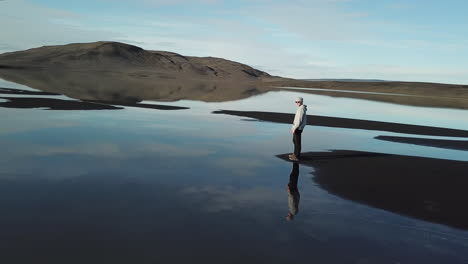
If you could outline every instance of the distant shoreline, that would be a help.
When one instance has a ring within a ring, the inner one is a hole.
[[[389,80],[371,79],[361,79],[343,78],[339,79],[329,78],[320,78],[316,79],[299,79],[297,80],[310,81],[328,81],[347,82],[393,82]]]

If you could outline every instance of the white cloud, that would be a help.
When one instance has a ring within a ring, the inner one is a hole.
[[[159,143],[152,143],[137,147],[139,152],[146,153],[156,153],[161,154],[168,157],[196,157],[207,156],[216,152],[213,150],[202,148],[198,146],[194,147],[195,146],[185,145],[181,147],[174,145]]]
[[[246,157],[247,158],[229,157],[227,158],[221,158],[216,160],[216,166],[225,169],[231,170],[235,174],[239,176],[255,176],[259,168],[266,167],[265,163],[259,160]]]
[[[26,2],[22,0],[16,0],[14,1],[6,1],[1,4],[0,13],[0,25],[9,25],[2,27],[2,37],[0,41],[0,53],[10,51],[21,50],[45,45],[66,44],[73,42],[85,42],[122,36],[123,34],[110,31],[104,31],[91,29],[80,26],[83,18],[80,14],[74,13],[64,10],[48,8]]]
[[[151,6],[173,5],[190,4],[213,4],[218,3],[222,0],[134,0],[133,3],[137,3],[144,4]],[[108,2],[128,2],[128,0],[101,0],[99,1]]]
[[[7,148],[11,150],[7,156],[11,158],[18,157],[43,157],[55,155],[71,154],[78,155],[82,155],[102,157],[124,157],[125,153],[119,146],[115,144],[102,142],[103,143],[93,143],[70,145],[65,146],[59,145],[28,144],[20,145],[14,144],[11,147],[10,144],[2,142],[2,148]]]
[[[140,142],[130,146],[124,146],[109,142],[96,142],[62,145],[47,145],[38,143],[18,145],[10,142],[0,142],[1,149],[11,149],[5,158],[24,157],[42,157],[67,154],[78,155],[83,155],[93,157],[103,157],[121,159],[144,157],[150,155],[158,154],[167,157],[198,157],[207,156],[216,152],[205,147],[193,144],[181,146],[161,143],[157,142],[153,143],[144,143]]]
[[[360,39],[363,35],[368,33],[364,31],[365,27],[359,18],[366,15],[358,13],[351,13],[340,8],[337,1],[310,1],[306,3],[303,1],[294,1],[292,2],[284,2],[266,6],[264,10],[260,10],[250,15],[257,17],[274,25],[283,32],[293,33],[304,41],[325,40],[339,40]]]
[[[305,78],[310,76],[316,67],[310,67],[309,62],[314,61],[313,65],[336,64],[325,55],[322,50],[314,45],[307,45],[307,41],[315,40],[361,38],[356,32],[362,24],[353,22],[358,16],[354,14],[346,14],[343,10],[339,10],[336,5],[343,1],[313,1],[313,3],[302,1],[295,1],[286,5],[275,1],[270,1],[266,4],[261,1],[254,1],[245,7],[241,6],[230,12],[230,16],[221,18],[189,17],[181,16],[172,18],[161,16],[146,21],[138,20],[140,26],[128,24],[136,29],[126,38],[139,40],[144,48],[160,50],[167,49],[184,55],[221,57],[257,67],[262,70],[267,70],[270,74],[291,77]]]
[[[40,117],[35,117],[29,118],[25,123],[23,119],[17,119],[18,112],[13,110],[2,108],[0,118],[2,121],[2,126],[0,130],[0,136],[4,136],[9,134],[13,134],[25,132],[31,132],[38,131],[42,129],[55,128],[59,128],[72,127],[77,125],[72,121],[54,120],[54,122],[46,122]]]
[[[218,3],[222,0],[141,0],[143,3],[151,5],[157,5],[155,6],[162,5],[171,5],[190,4],[213,4]]]
[[[402,3],[392,3],[387,5],[388,8],[397,9],[399,10],[404,9],[411,9],[416,8],[416,6],[408,3],[400,2]]]

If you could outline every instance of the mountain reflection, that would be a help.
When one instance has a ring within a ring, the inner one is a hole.
[[[153,74],[145,71],[123,72],[96,70],[81,71],[75,70],[61,71],[53,70],[30,70],[0,69],[0,78],[49,93],[62,94],[79,100],[100,101],[133,103],[145,100],[174,101],[186,99],[213,102],[229,101],[242,99],[269,91],[272,88],[267,88],[258,81],[241,82],[227,81],[214,81],[195,79],[176,79]]]
[[[0,97],[4,102],[0,102],[0,107],[11,108],[45,108],[48,110],[114,110],[125,109],[119,106],[126,106],[151,109],[166,110],[179,110],[190,109],[187,107],[174,106],[166,105],[148,104],[140,103],[137,101],[134,102],[129,100],[123,101],[109,101],[87,100],[80,101],[74,100],[67,100],[54,98],[36,97]],[[23,95],[55,96],[59,96],[62,94],[53,93],[32,91],[19,89],[0,88],[0,94]]]

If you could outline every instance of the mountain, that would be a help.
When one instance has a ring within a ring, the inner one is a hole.
[[[93,43],[78,43],[54,46],[47,46],[21,51],[0,54],[0,78],[32,87],[47,92],[57,93],[81,100],[91,100],[133,102],[144,100],[175,101],[184,99],[206,101],[223,101],[236,100],[263,93],[270,89],[263,83],[283,78],[273,76],[244,64],[220,58],[208,57],[192,57],[166,51],[148,51],[136,46],[115,42],[95,42]]]
[[[458,85],[416,82],[400,82],[375,80],[329,79],[301,80],[273,76],[244,64],[220,58],[184,56],[173,52],[145,50],[139,47],[123,43],[102,41],[91,43],[79,43],[35,48],[27,50],[0,54],[0,78],[51,93],[57,93],[81,100],[93,100],[131,103],[146,100],[166,101],[191,100],[214,102],[238,100],[272,91],[284,90],[341,97],[347,97],[411,105],[445,107],[468,109],[468,85]]]
[[[63,70],[104,70],[124,72],[147,71],[147,74],[155,74],[162,78],[222,80],[252,81],[272,77],[267,73],[253,68],[244,64],[219,58],[209,57],[191,57],[165,51],[149,51],[136,46],[117,42],[106,42],[102,41],[91,43],[77,43],[53,46],[47,46],[21,51],[0,54],[0,68]]]

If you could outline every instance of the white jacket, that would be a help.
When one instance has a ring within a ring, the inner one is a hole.
[[[299,106],[296,112],[294,120],[292,127],[292,130],[298,129],[302,131],[307,124],[307,117],[306,113],[307,109],[307,105],[302,105],[300,106]]]

